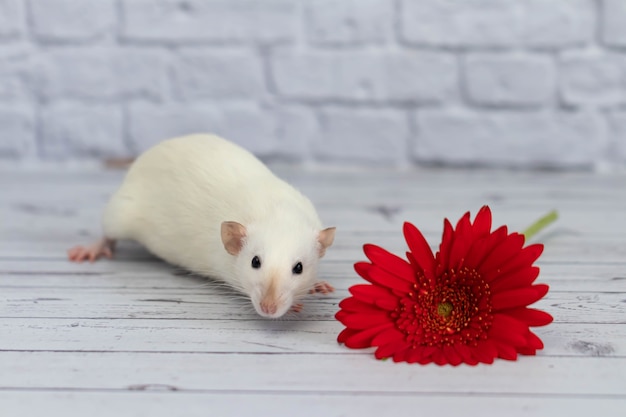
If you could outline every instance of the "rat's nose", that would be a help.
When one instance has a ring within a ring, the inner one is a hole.
[[[266,314],[271,315],[275,314],[277,310],[277,306],[275,302],[266,301],[262,301],[260,304],[261,311]]]

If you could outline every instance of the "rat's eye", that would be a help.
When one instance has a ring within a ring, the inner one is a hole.
[[[303,266],[301,262],[297,262],[299,263],[295,264],[292,270],[293,273],[296,274],[301,274],[303,271]]]
[[[258,256],[254,256],[251,262],[251,264],[252,268],[257,269],[261,267],[261,262],[259,257]]]

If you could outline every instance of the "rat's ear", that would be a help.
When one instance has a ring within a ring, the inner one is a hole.
[[[334,240],[336,228],[335,227],[331,227],[323,230],[319,232],[317,240],[320,244],[319,255],[320,258],[324,256],[327,248],[331,246]]]
[[[246,235],[246,228],[242,224],[235,222],[230,221],[226,221],[221,224],[221,238],[224,246],[227,252],[232,255],[237,255],[240,251],[243,246],[243,240]]]

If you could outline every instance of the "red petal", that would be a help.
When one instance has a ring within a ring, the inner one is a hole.
[[[517,353],[521,355],[536,355],[536,349],[534,349],[527,347],[517,348]]]
[[[504,310],[499,311],[501,314],[505,314],[525,323],[529,326],[535,327],[536,326],[543,326],[548,324],[553,321],[553,317],[549,314],[541,310],[534,309],[522,307],[512,309]]]
[[[477,347],[472,350],[473,355],[479,362],[484,363],[491,364],[498,355],[498,351],[493,341],[489,340],[479,342]]]
[[[475,241],[470,248],[466,257],[465,265],[469,268],[477,269],[484,262],[486,258],[490,256],[494,249],[503,243],[507,239],[508,231],[506,226],[502,226],[483,239]]]
[[[388,290],[374,285],[362,284],[357,284],[359,285],[354,285],[349,288],[349,291],[353,296],[361,301],[372,304],[374,304],[377,299],[389,299],[395,301],[396,299]]]
[[[365,254],[372,263],[384,269],[397,277],[410,282],[414,282],[414,272],[410,264],[405,260],[393,254],[378,246],[370,244],[366,244],[363,248]]]
[[[439,350],[439,348],[437,347],[430,346],[426,347],[418,348],[420,347],[417,348],[421,350],[421,357],[417,360],[421,364],[427,364],[433,362],[433,358]]]
[[[412,223],[405,222],[403,226],[403,231],[405,239],[415,261],[425,273],[427,275],[434,272],[435,262],[435,258],[429,245],[420,231]]]
[[[468,211],[458,220],[455,229],[455,233],[457,233],[461,230],[464,229],[466,233],[467,232],[472,229],[471,228],[470,212]]]
[[[474,221],[473,228],[473,239],[477,240],[485,237],[489,235],[491,229],[492,221],[492,216],[489,206],[483,206],[478,212]]]
[[[501,274],[497,277],[489,279],[492,292],[500,292],[512,289],[526,287],[531,285],[535,281],[539,274],[540,268],[532,266],[534,267],[524,268],[510,274]]]
[[[450,256],[448,261],[449,269],[459,269],[466,256],[472,242],[470,217],[470,213],[468,211],[459,221],[456,227],[454,239],[450,252]]]
[[[497,340],[499,342],[508,344],[514,346],[524,346],[526,343],[526,334],[529,332],[528,325],[513,318],[500,314],[496,314],[493,318],[493,322],[489,332],[490,337]]]
[[[524,268],[529,267],[537,260],[543,251],[543,244],[534,244],[524,248],[511,260],[505,265],[501,266],[501,275],[504,276],[512,273]]]
[[[516,360],[517,358],[517,350],[513,347],[509,345],[501,343],[495,342],[495,344],[498,350],[498,356],[503,359],[508,360]]]
[[[419,347],[415,348],[412,348],[407,355],[407,360],[406,358],[407,363],[414,363],[419,362],[419,361],[422,357],[422,349]]]
[[[526,306],[531,304],[539,300],[548,292],[549,286],[545,284],[538,284],[534,286],[497,293],[492,295],[491,303],[494,310],[500,310]]]
[[[393,356],[397,351],[406,349],[407,347],[406,343],[389,343],[378,348],[375,353],[375,357],[378,359],[383,359],[388,358]]]
[[[394,275],[377,266],[378,265],[365,264],[368,265],[367,269],[367,273],[369,278],[371,282],[377,285],[399,291],[403,294],[408,293],[412,289],[412,285],[415,281],[412,283],[398,278]]]
[[[401,362],[406,361],[406,359],[411,350],[409,347],[405,347],[404,349],[396,351],[394,355],[393,356],[393,361],[396,362]]]
[[[447,364],[447,359],[444,354],[442,350],[438,350],[432,354],[431,358],[433,362],[440,366]]]
[[[358,332],[357,330],[349,329],[351,328],[347,328],[342,331],[338,334],[337,341],[340,343],[345,343],[345,340]]]
[[[436,274],[439,275],[448,269],[448,262],[450,254],[450,250],[452,246],[454,237],[454,231],[452,226],[448,219],[444,219],[444,229],[442,237],[442,241],[440,245],[439,251],[436,257],[437,269]]]
[[[368,282],[373,283],[368,274],[370,263],[368,262],[358,262],[353,265],[354,270],[357,274]]]
[[[532,332],[530,332],[527,336],[528,343],[528,347],[538,350],[539,349],[543,349],[544,345],[542,341],[537,335]]]
[[[379,313],[358,313],[346,315],[345,317],[341,317],[341,320],[337,319],[346,326],[353,329],[365,329],[377,326],[388,323],[391,323],[387,312],[381,312]]]
[[[477,267],[489,253],[487,249],[490,245],[493,238],[488,237],[473,241],[470,247],[468,248],[464,263],[464,267],[465,266],[471,269],[476,269]]]
[[[482,275],[485,276],[491,272],[503,269],[503,266],[507,265],[510,261],[519,255],[524,243],[524,236],[516,233],[512,233],[503,242],[494,248],[480,265],[479,269]]]
[[[391,311],[396,309],[398,305],[398,299],[379,298],[374,301],[374,305],[384,310]]]
[[[353,297],[348,298],[344,299],[339,303],[339,307],[346,312],[354,313],[355,312],[363,312],[374,313],[380,311],[380,309],[370,303],[366,303],[357,299]]]
[[[347,311],[341,310],[335,314],[335,319],[342,323],[345,318],[351,314]]]
[[[463,358],[459,354],[452,346],[444,346],[443,349],[443,354],[445,357],[448,363],[453,366],[457,366],[463,362]]]
[[[471,351],[466,345],[458,343],[458,344],[454,345],[454,347],[457,352],[461,357],[464,363],[465,363],[472,366],[477,364],[478,362],[472,355]]]
[[[426,358],[430,358],[433,354],[439,350],[439,348],[434,346],[423,347],[423,357]]]
[[[390,343],[398,343],[404,340],[404,334],[398,330],[394,327],[385,330],[377,335],[372,341],[372,346],[381,346],[386,345]]]
[[[345,343],[346,347],[358,349],[370,347],[373,345],[371,343],[373,338],[382,331],[389,327],[394,325],[391,323],[387,323],[382,325],[366,329],[350,336],[351,337],[346,338]]]

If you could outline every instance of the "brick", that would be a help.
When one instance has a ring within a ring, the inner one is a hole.
[[[402,40],[413,44],[433,46],[461,46],[500,47],[520,44],[524,28],[524,1],[517,0],[402,0],[400,4],[402,12],[400,18]]]
[[[543,56],[499,54],[474,54],[468,56],[465,63],[465,79],[468,98],[473,104],[497,106],[501,105],[520,106],[542,105],[550,101],[555,97],[556,85],[554,67],[550,58]]]
[[[596,15],[594,0],[526,0],[525,43],[530,46],[548,48],[574,46],[590,43],[594,40]]]
[[[622,110],[609,112],[607,116],[609,128],[610,146],[610,157],[613,162],[624,164],[626,163],[626,112]]]
[[[18,44],[19,46],[12,45],[9,47],[6,45],[0,45],[0,101],[8,101],[12,102],[19,101],[25,101],[31,97],[30,81],[32,76],[32,49],[22,44]]]
[[[36,134],[34,110],[29,107],[25,107],[7,106],[0,106],[0,158],[20,158],[33,155],[35,151],[36,139]]]
[[[589,42],[593,39],[595,28],[595,10],[593,0],[426,0],[422,1],[402,0],[401,31],[402,39],[409,43],[432,46],[501,48],[522,45],[537,47],[554,47],[571,46]]]
[[[314,44],[329,45],[379,44],[391,39],[393,18],[393,2],[386,0],[343,0],[339,2],[332,0],[308,0],[306,4],[306,27],[309,41]]]
[[[0,101],[10,101],[26,96],[26,85],[22,76],[23,72],[12,63],[0,63]]]
[[[24,32],[25,20],[25,14],[23,5],[21,0],[0,0],[0,38],[11,38],[19,36]]]
[[[116,23],[116,12],[114,0],[85,1],[81,0],[29,0],[29,6],[32,26],[34,34],[38,39],[48,41],[81,40],[89,40],[107,33],[113,33]]]
[[[431,52],[391,52],[369,53],[365,51],[318,51],[308,52],[277,53],[272,60],[272,75],[279,94],[289,97],[316,100],[336,99],[363,102],[399,101],[423,103],[443,101],[457,93],[457,70],[455,58],[445,53]]]
[[[605,44],[613,46],[626,46],[626,2],[623,0],[602,0],[601,15],[601,38]]]
[[[406,154],[409,131],[408,117],[404,112],[395,110],[375,109],[364,109],[326,108],[321,111],[321,126],[320,131],[313,143],[313,152],[319,160],[335,162],[339,161],[363,163],[363,162],[387,164],[391,165],[400,163],[406,160]]]
[[[563,57],[560,63],[560,93],[563,101],[567,104],[573,105],[584,104],[616,104],[624,102],[626,85],[626,57],[620,55],[591,53],[575,53]]]
[[[40,147],[43,158],[62,159],[74,157],[97,158],[127,156],[129,152],[126,148],[123,133],[123,120],[121,108],[115,105],[92,105],[88,106],[78,103],[64,103],[55,105],[44,107],[41,114],[42,136]]]
[[[277,145],[275,153],[275,157],[295,161],[305,161],[310,158],[311,150],[311,145],[315,137],[319,131],[319,125],[315,114],[313,110],[307,108],[290,106],[271,109],[276,119],[276,131]]]
[[[607,142],[602,122],[596,114],[586,112],[500,112],[491,114],[448,110],[423,110],[417,112],[417,128],[418,134],[413,144],[414,154],[419,161],[448,163],[462,165],[521,166],[529,167],[538,166],[548,166],[567,167],[590,166],[606,152]]]
[[[276,141],[274,133],[274,124],[271,118],[257,105],[253,103],[240,103],[232,104],[216,103],[214,104],[176,105],[172,104],[160,106],[143,104],[133,104],[129,110],[129,133],[134,152],[142,152],[157,143],[168,138],[195,133],[214,133],[240,144],[254,153],[261,155],[269,155],[276,151]]]
[[[264,92],[263,70],[260,59],[251,53],[226,51],[215,52],[197,51],[187,51],[179,55],[173,73],[174,86],[180,97],[184,99],[209,98],[238,98],[257,97]]]
[[[122,7],[124,18],[121,34],[125,39],[143,41],[180,43],[189,42],[253,42],[268,43],[289,41],[296,37],[297,4],[290,0],[265,0],[261,1],[245,0],[159,0],[123,0]]]
[[[42,97],[49,100],[64,97],[87,99],[115,100],[125,98],[142,98],[161,99],[168,88],[166,61],[161,53],[133,48],[118,49],[114,48],[70,48],[72,49],[54,50],[43,54],[37,70],[36,89]]]

